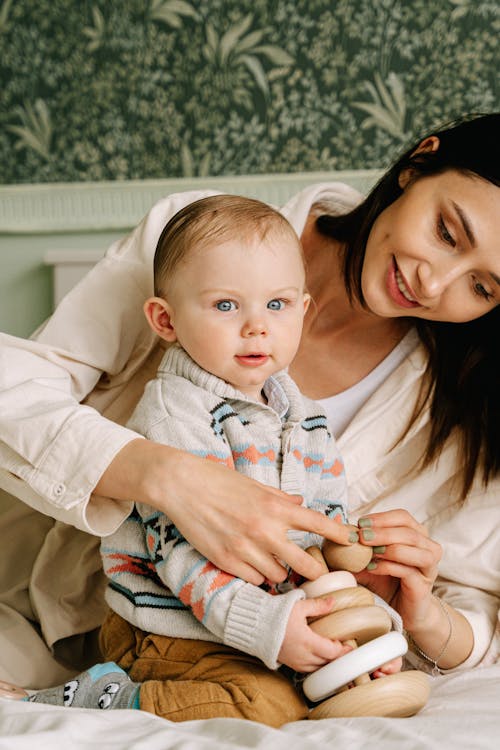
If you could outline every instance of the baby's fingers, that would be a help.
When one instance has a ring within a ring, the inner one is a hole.
[[[313,619],[324,616],[330,613],[335,603],[335,599],[334,596],[330,596],[323,598],[314,598],[302,600],[301,605],[302,611],[306,618]]]
[[[372,673],[375,678],[384,677],[384,676],[394,674],[401,671],[402,665],[402,657],[398,657],[386,663],[380,667]]]

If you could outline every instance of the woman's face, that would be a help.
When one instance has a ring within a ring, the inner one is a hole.
[[[483,179],[450,170],[440,174],[411,180],[409,174],[403,173],[400,182],[404,190],[401,196],[380,214],[373,226],[368,239],[362,274],[362,288],[366,303],[372,312],[383,317],[410,317],[451,322],[465,322],[480,317],[500,303],[500,188]]]

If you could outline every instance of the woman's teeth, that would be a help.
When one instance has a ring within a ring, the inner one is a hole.
[[[399,290],[406,299],[411,302],[417,302],[417,300],[411,296],[408,292],[401,275],[399,271],[400,270],[396,270],[395,275],[397,285]]]

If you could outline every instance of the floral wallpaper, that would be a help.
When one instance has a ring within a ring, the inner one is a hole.
[[[499,110],[498,43],[500,36],[500,8],[498,0],[189,0],[0,0],[0,183],[138,179],[382,167],[417,136],[464,113]]]

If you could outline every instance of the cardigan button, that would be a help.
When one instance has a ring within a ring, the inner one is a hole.
[[[55,497],[59,498],[63,496],[65,492],[66,488],[64,484],[63,483],[59,483],[54,486],[53,493]]]

